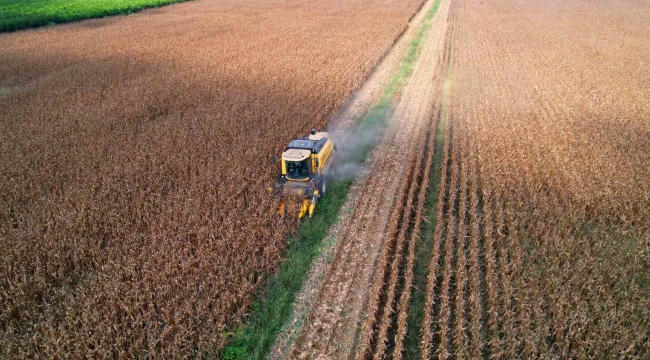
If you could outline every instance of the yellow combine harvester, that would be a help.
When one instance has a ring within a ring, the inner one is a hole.
[[[302,218],[307,212],[311,218],[321,196],[325,194],[327,187],[327,183],[332,174],[335,146],[327,132],[318,132],[314,127],[309,136],[291,141],[282,154],[281,161],[281,174],[276,185],[268,188],[270,193],[274,192],[283,199],[278,212],[281,216],[285,216],[285,206],[284,195],[290,195],[301,196],[303,199],[299,206],[298,218]]]

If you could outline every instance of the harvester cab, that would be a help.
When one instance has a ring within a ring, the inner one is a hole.
[[[299,206],[298,217],[301,218],[306,214],[312,217],[319,199],[327,190],[327,184],[332,175],[335,146],[327,132],[320,132],[314,128],[307,137],[292,140],[285,149],[281,157],[281,173],[275,186],[269,187],[269,192],[281,197],[282,201],[278,212],[281,216],[285,216],[285,196],[297,196],[301,198]]]

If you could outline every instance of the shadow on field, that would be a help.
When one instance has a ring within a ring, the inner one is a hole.
[[[284,223],[268,210],[275,206],[264,190],[275,180],[278,170],[270,161],[292,138],[306,134],[312,126],[322,127],[335,105],[307,86],[289,86],[280,79],[273,83],[216,72],[211,68],[160,59],[152,62],[129,56],[85,58],[66,55],[59,57],[2,52],[0,58],[12,64],[0,70],[3,79],[8,79],[12,90],[0,98],[0,197],[3,264],[0,288],[6,294],[1,315],[5,322],[0,340],[7,345],[1,353],[10,357],[20,349],[34,354],[58,339],[73,339],[71,343],[103,341],[105,350],[118,345],[133,321],[118,309],[134,309],[135,320],[150,330],[134,332],[136,338],[153,336],[168,344],[190,335],[168,324],[174,321],[207,334],[220,334],[222,327],[237,321],[266,275],[277,267],[288,233],[295,228],[295,222]],[[186,338],[198,345],[206,340]],[[63,345],[64,354],[75,351]],[[210,342],[218,345],[222,338]]]

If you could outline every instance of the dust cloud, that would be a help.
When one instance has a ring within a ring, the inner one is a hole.
[[[379,124],[372,124],[366,123],[359,126],[354,126],[344,129],[335,128],[330,130],[330,134],[336,146],[337,151],[334,166],[333,177],[335,181],[345,181],[354,179],[361,170],[366,159],[370,152],[381,138],[382,132],[382,126]]]

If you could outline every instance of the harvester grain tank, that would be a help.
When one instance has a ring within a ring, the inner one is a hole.
[[[333,173],[334,154],[336,149],[334,143],[327,132],[320,132],[313,128],[307,137],[292,140],[282,153],[281,160],[281,173],[278,178],[278,182],[275,186],[269,187],[269,192],[274,193],[283,199],[278,212],[281,216],[285,216],[285,198],[290,195],[297,196],[302,198],[299,206],[298,217],[301,218],[306,214],[312,217],[320,197],[324,195],[327,190],[327,185]]]

